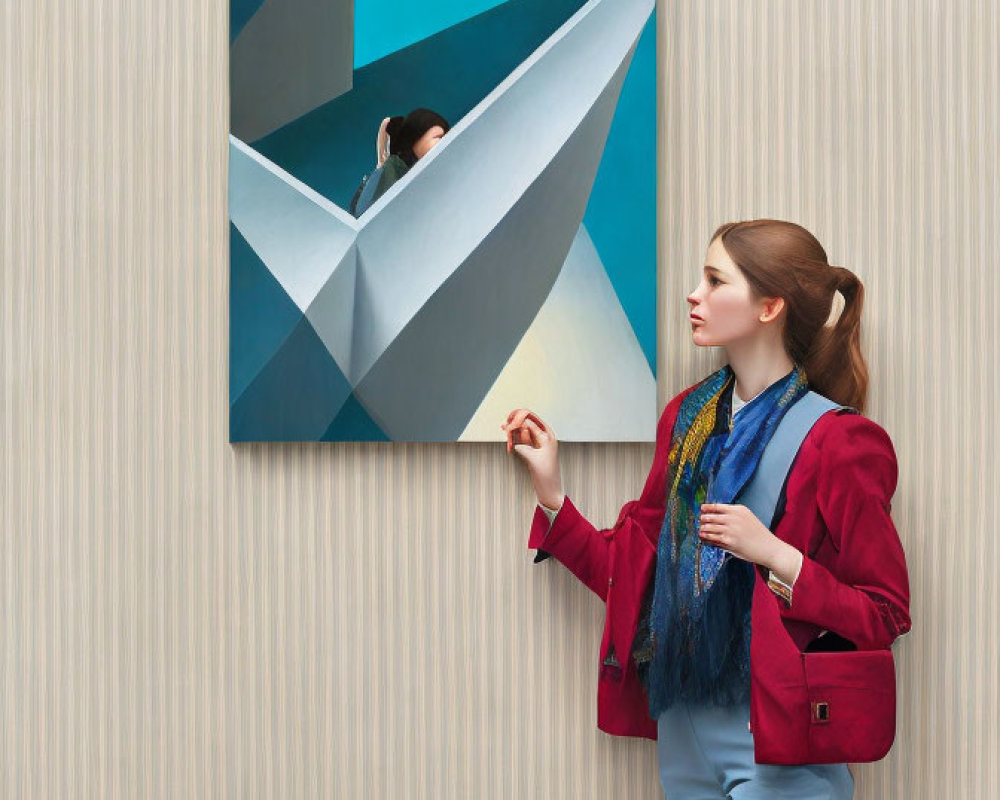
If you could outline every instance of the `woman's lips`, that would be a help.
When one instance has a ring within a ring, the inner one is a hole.
[[[699,316],[694,314],[689,314],[689,318],[692,324],[704,324],[704,320]]]

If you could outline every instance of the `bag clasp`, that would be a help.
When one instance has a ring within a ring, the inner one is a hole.
[[[812,722],[818,724],[828,723],[830,720],[829,703],[825,701],[814,701],[811,703],[812,715]]]

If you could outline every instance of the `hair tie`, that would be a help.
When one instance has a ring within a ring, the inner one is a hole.
[[[845,289],[855,284],[857,279],[853,272],[843,267],[834,265],[830,265],[834,272],[835,290],[845,294]]]

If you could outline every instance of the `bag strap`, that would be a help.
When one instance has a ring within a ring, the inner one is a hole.
[[[750,508],[758,518],[771,530],[778,517],[778,501],[782,498],[790,469],[806,436],[822,415],[831,410],[848,408],[812,391],[808,391],[786,411],[772,437],[763,452],[754,477],[741,494],[738,502]]]

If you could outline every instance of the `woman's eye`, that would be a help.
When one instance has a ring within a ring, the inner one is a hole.
[[[708,281],[711,286],[715,286],[719,285],[723,282],[717,278],[713,276],[708,278]]]

